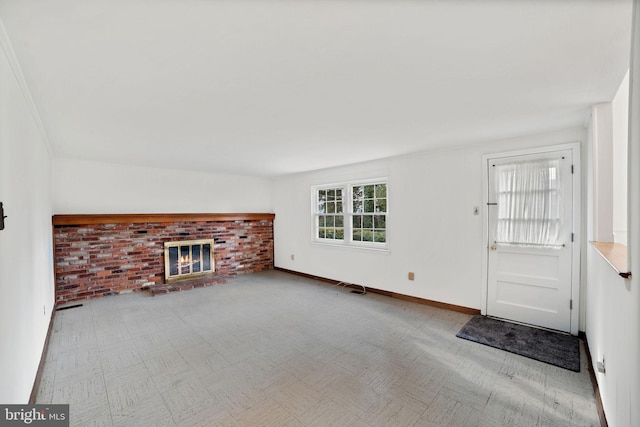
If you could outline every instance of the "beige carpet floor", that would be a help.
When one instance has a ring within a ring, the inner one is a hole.
[[[57,312],[36,403],[70,403],[71,425],[84,426],[424,426],[582,426],[599,425],[594,395],[585,364],[580,374],[455,337],[471,316],[369,293],[360,296],[331,285],[275,271],[240,276],[223,285],[152,297],[142,294],[119,295],[87,302],[82,307]]]

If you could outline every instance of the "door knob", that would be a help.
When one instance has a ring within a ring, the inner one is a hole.
[[[492,244],[490,248],[493,252],[494,251],[498,248],[497,247],[494,243],[493,246]]]

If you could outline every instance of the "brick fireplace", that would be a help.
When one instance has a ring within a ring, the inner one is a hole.
[[[132,215],[55,215],[53,219],[56,295],[56,304],[61,305],[72,302],[132,291],[165,283],[165,242],[209,240],[213,242],[212,254],[215,270],[206,275],[225,277],[273,268],[273,226],[274,214],[136,214]]]

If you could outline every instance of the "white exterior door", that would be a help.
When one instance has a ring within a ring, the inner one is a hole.
[[[563,149],[532,154],[487,158],[488,184],[488,233],[486,315],[572,333],[572,309],[572,278],[574,217],[573,150]]]

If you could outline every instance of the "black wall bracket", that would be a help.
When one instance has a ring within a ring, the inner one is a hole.
[[[8,217],[4,215],[4,211],[3,204],[4,203],[0,202],[0,230],[4,230],[5,226],[5,224],[4,219]]]

